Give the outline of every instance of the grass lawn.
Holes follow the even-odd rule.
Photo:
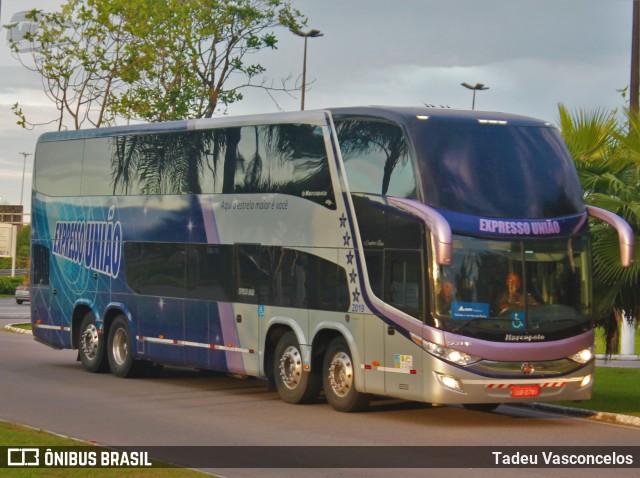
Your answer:
[[[595,371],[593,395],[591,400],[579,402],[551,402],[554,404],[603,412],[618,413],[640,417],[640,368],[596,367]]]
[[[596,354],[605,354],[605,347],[604,334],[601,328],[595,328],[595,336]],[[640,356],[640,327],[636,327],[635,348],[635,354]]]

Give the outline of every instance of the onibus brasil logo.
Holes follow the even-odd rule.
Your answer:
[[[109,209],[107,221],[60,221],[56,222],[53,246],[53,254],[77,264],[84,264],[85,268],[101,273],[113,278],[118,276],[122,260],[122,229],[120,221],[113,221],[115,214],[115,205]]]

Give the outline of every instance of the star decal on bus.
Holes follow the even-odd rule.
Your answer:
[[[350,283],[356,283],[356,279],[358,274],[352,269],[351,273],[349,275],[350,279]]]
[[[346,246],[350,246],[350,242],[351,238],[347,232],[343,237],[344,244],[342,245]]]
[[[353,264],[353,260],[355,256],[354,255],[351,250],[349,252],[346,257],[347,259],[347,263],[348,265],[352,265]]]
[[[343,212],[340,218],[339,217],[340,224],[340,228],[345,227],[346,227],[346,224],[347,218]]]
[[[361,293],[359,292],[357,286],[353,292],[352,291],[353,302],[359,302],[359,300]]]

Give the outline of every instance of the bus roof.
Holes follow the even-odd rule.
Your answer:
[[[459,110],[447,108],[417,107],[366,106],[368,107],[350,107],[330,108],[332,115],[337,118],[358,116],[383,118],[403,124],[416,119],[437,119],[438,121],[465,122],[475,123],[484,120],[488,122],[514,124],[521,126],[553,126],[550,122],[520,115],[506,113],[469,110]]]
[[[337,119],[351,117],[376,118],[405,124],[416,119],[424,120],[429,119],[462,123],[483,121],[501,124],[513,124],[521,126],[553,126],[550,122],[519,115],[505,113],[451,109],[445,108],[374,106],[365,106],[361,107],[342,107],[303,111],[220,117],[138,124],[131,125],[44,133],[38,138],[39,143],[45,142],[136,134],[161,133],[223,127],[236,127],[257,124],[268,124],[304,122],[315,122],[327,112]]]

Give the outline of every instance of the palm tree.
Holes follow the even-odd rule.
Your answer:
[[[223,174],[231,177],[227,181],[232,189],[237,157],[237,144],[240,139],[240,128],[228,128],[223,130],[214,130],[196,131],[177,134],[159,134],[120,136],[110,138],[112,158],[112,186],[114,194],[127,194],[140,192],[144,194],[179,194],[184,193],[199,194],[203,192],[202,180],[207,173],[211,178],[207,180],[213,184],[219,172],[219,166],[223,164]]]
[[[559,105],[560,125],[564,139],[574,159],[583,189],[586,203],[614,212],[625,219],[633,228],[636,238],[636,257],[638,257],[640,225],[640,116],[627,110],[622,118],[617,111],[596,110],[571,114],[564,105]],[[640,264],[626,268],[620,267],[617,235],[611,228],[603,224],[594,224],[591,229],[593,241],[594,290],[594,311],[596,324],[604,328],[606,339],[606,353],[611,354],[617,349],[619,324],[624,319],[637,322],[640,317]]]
[[[384,154],[386,158],[383,173],[380,194],[387,195],[393,170],[399,165],[409,161],[408,145],[400,128],[391,125],[387,123],[362,120],[338,122],[336,126],[341,149],[346,162],[352,154],[370,154],[379,152]],[[406,195],[413,194],[413,190]]]

